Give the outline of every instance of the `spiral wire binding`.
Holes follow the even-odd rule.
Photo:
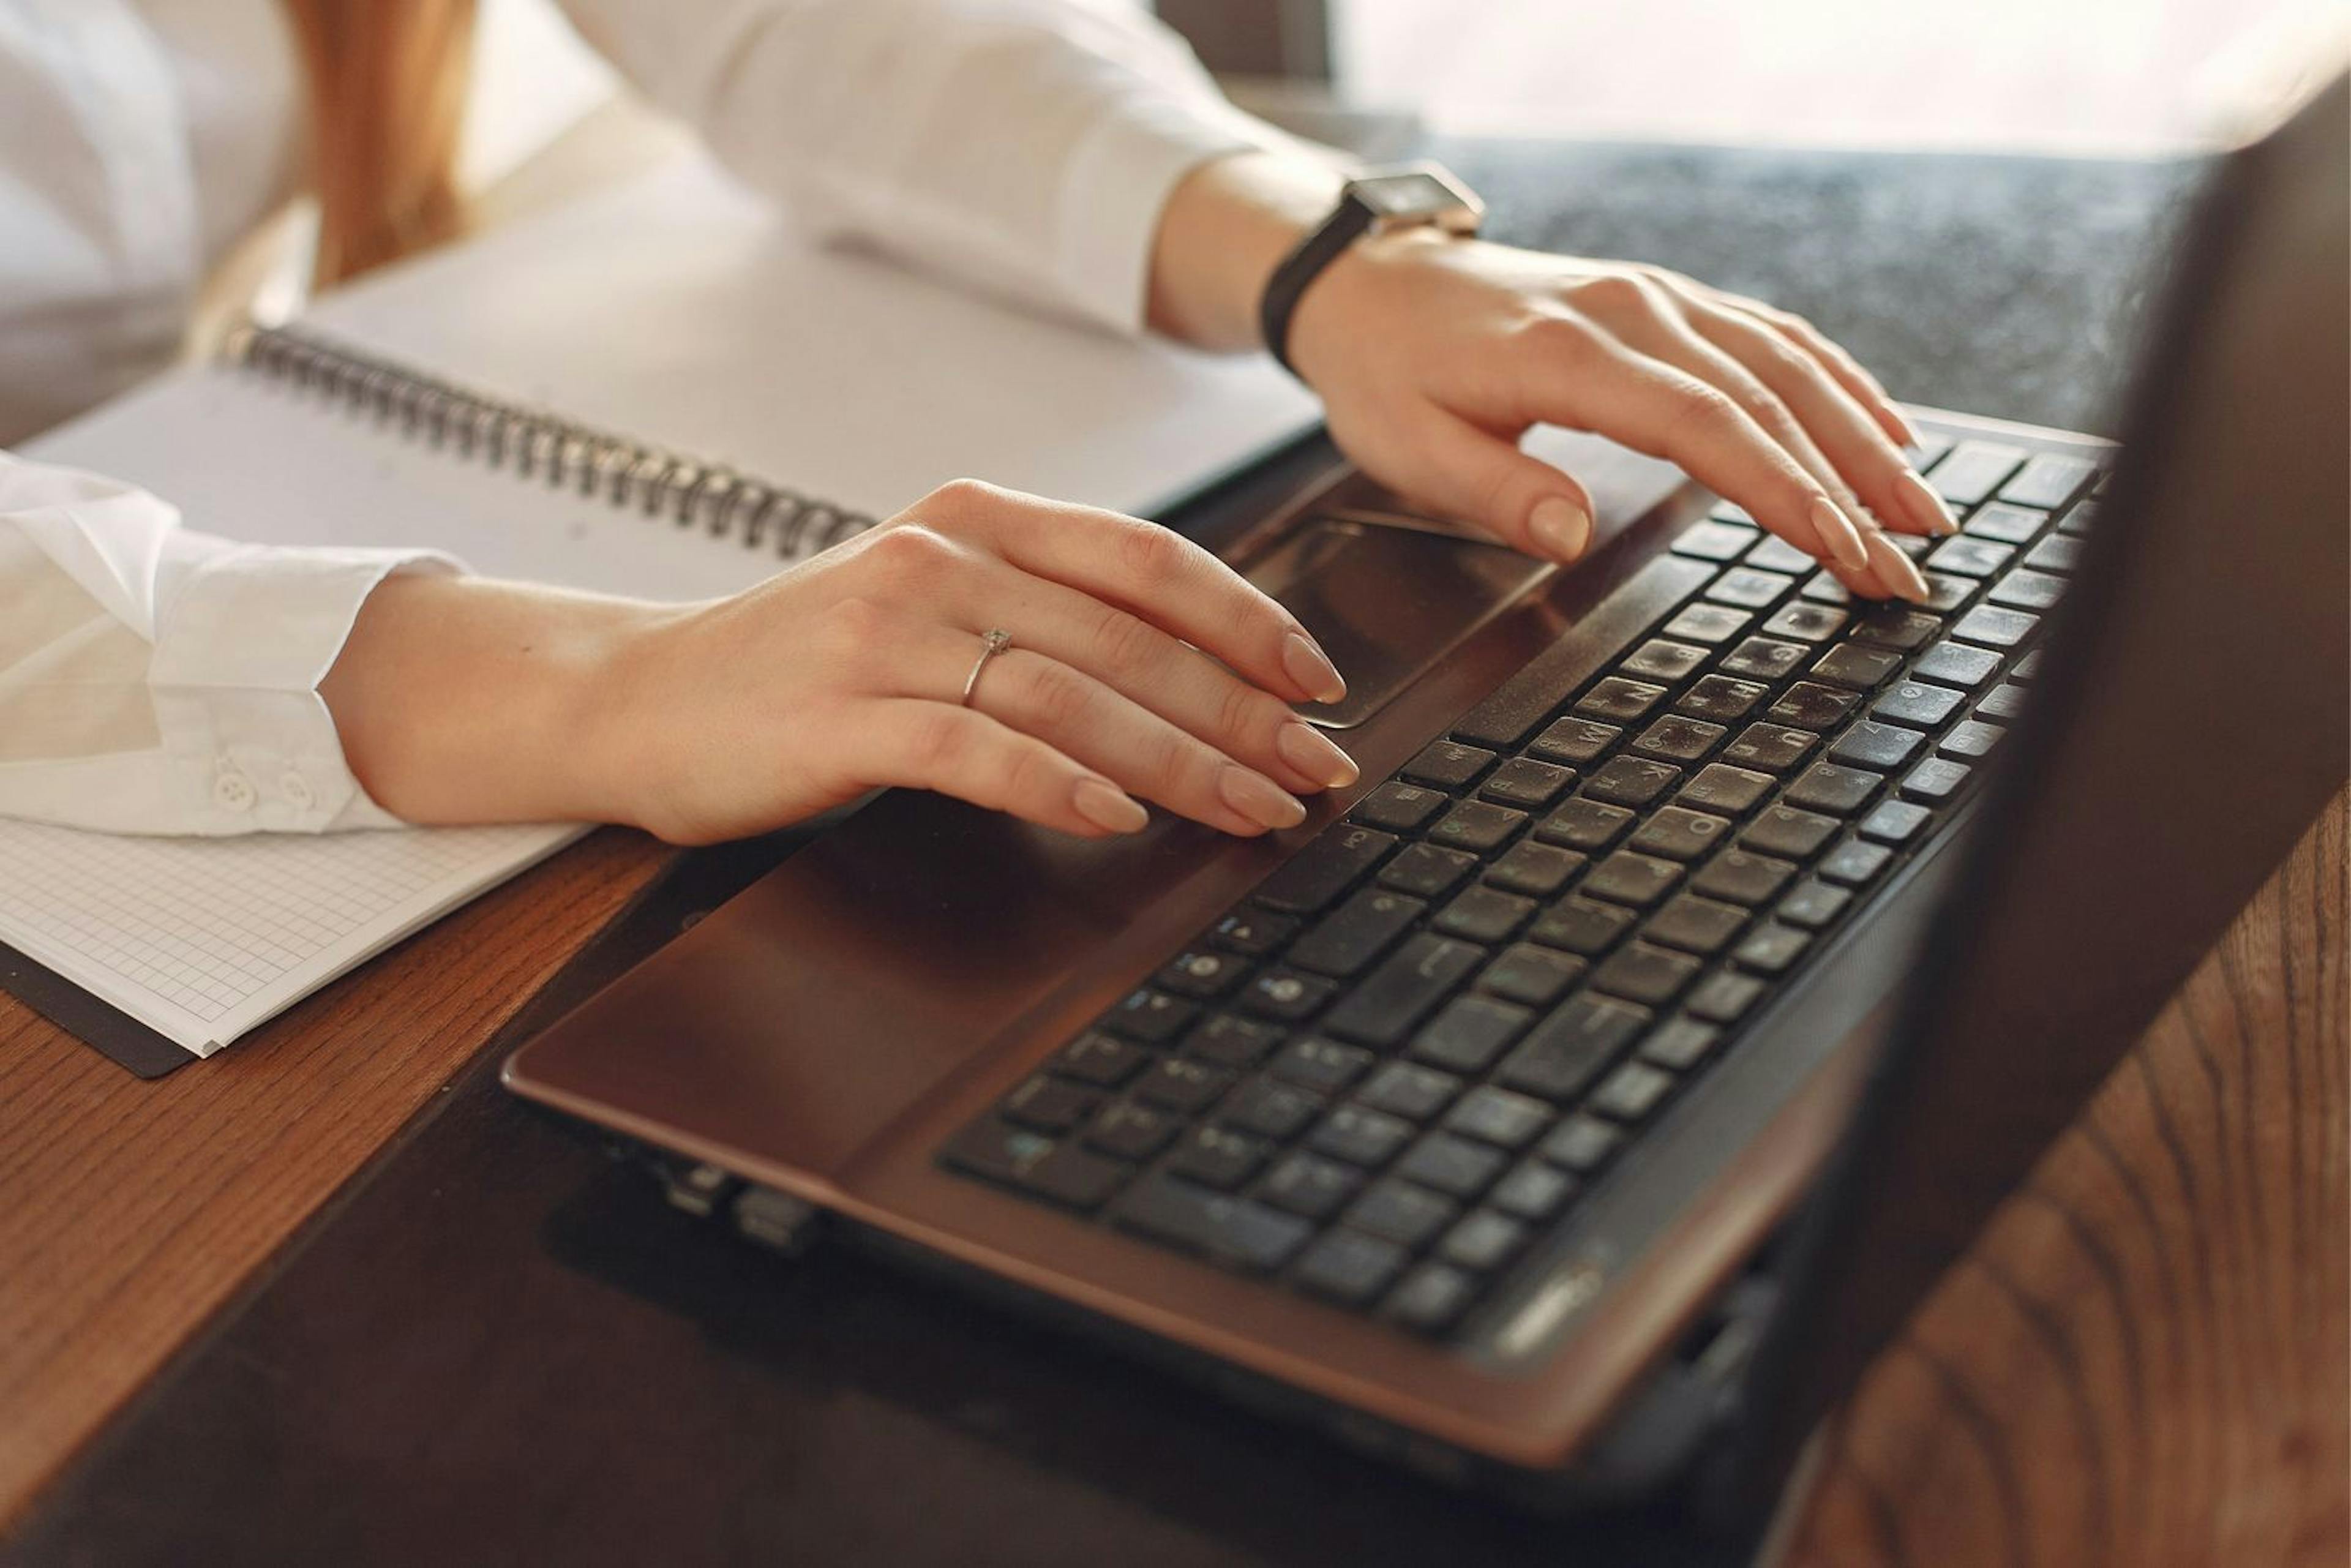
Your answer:
[[[617,508],[637,505],[649,518],[669,514],[680,528],[700,527],[714,538],[735,538],[749,549],[768,544],[786,559],[816,553],[875,525],[871,517],[711,463],[617,436],[540,410],[481,395],[303,329],[246,323],[232,334],[223,350],[227,362],[301,393],[310,393],[413,441],[559,488],[572,484],[582,497],[602,497]]]

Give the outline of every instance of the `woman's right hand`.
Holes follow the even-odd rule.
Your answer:
[[[931,789],[1077,835],[1098,838],[1141,828],[1144,799],[1229,832],[1252,835],[1302,821],[1300,795],[1353,781],[1355,765],[1288,705],[1337,697],[1344,685],[1327,658],[1289,612],[1202,549],[1155,523],[957,481],[870,531],[730,599],[657,614],[620,638],[593,711],[590,754],[607,757],[620,815],[674,842],[705,842],[772,830],[885,785]],[[999,626],[1012,642],[983,668],[967,707],[960,700],[987,632]]]

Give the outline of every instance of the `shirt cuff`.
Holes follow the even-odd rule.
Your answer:
[[[181,831],[203,834],[321,831],[402,825],[367,794],[349,768],[333,718],[316,689],[340,653],[366,597],[388,576],[406,572],[449,573],[464,570],[454,558],[430,551],[233,546],[184,537],[193,557],[159,612],[149,684],[162,739],[166,789]]]

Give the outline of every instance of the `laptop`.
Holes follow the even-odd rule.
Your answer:
[[[1555,571],[1446,533],[1342,465],[1247,531],[1228,558],[1285,599],[1357,679],[1344,711],[1305,710],[1344,734],[1364,773],[1291,831],[1245,841],[1165,819],[1127,841],[1082,844],[932,795],[884,793],[519,1050],[505,1069],[513,1090],[686,1162],[751,1231],[804,1204],[877,1249],[1191,1373],[1388,1458],[1544,1508],[1692,1493],[1702,1515],[1750,1540],[1807,1438],[2351,773],[2346,692],[2346,84],[2339,80],[2295,119],[2220,167],[2171,285],[2117,448],[2087,436],[1921,410],[1918,462],[1964,528],[1916,546],[1932,603],[1865,605],[1735,509],[1685,486],[1573,570]]]

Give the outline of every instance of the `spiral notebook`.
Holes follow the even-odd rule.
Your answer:
[[[483,573],[681,601],[736,591],[964,475],[1144,516],[1299,437],[1317,421],[1312,400],[1264,361],[1212,357],[1043,319],[863,254],[812,245],[697,155],[617,190],[405,265],[328,298],[303,322],[241,333],[222,360],[170,374],[26,445],[24,455],[94,469],[145,486],[180,506],[190,527],[257,543],[408,545],[448,549]],[[328,981],[577,836],[569,825],[197,841],[127,838],[0,821],[0,983],[135,1071],[151,1073],[214,1051]]]

